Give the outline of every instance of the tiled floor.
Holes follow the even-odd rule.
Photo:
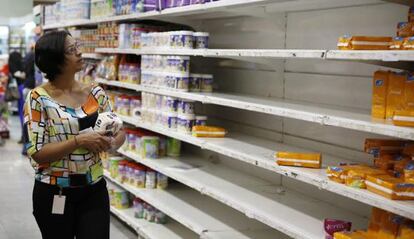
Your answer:
[[[33,170],[30,165],[28,159],[20,155],[21,145],[17,144],[17,141],[20,136],[20,125],[17,117],[12,117],[10,121],[11,127],[12,139],[8,140],[5,146],[0,146],[0,234],[0,239],[40,239],[41,237],[38,227],[31,213],[32,209],[31,196],[33,184]],[[124,225],[119,222],[117,218],[111,217],[111,239],[128,239],[132,238],[136,239],[137,235]]]

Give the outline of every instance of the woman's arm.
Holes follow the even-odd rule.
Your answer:
[[[87,149],[92,152],[97,153],[108,150],[112,146],[109,138],[100,134],[95,132],[89,133],[78,135],[68,140],[60,142],[52,143],[45,144],[39,151],[32,155],[33,160],[40,164],[43,163],[47,163],[57,161],[70,154],[77,149],[82,147]]]

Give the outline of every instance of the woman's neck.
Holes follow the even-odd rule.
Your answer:
[[[55,78],[56,79],[52,82],[50,82],[52,86],[60,90],[65,91],[71,91],[75,85],[74,74],[64,74],[66,75],[61,75]]]

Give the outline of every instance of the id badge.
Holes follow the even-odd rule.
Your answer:
[[[63,215],[64,213],[65,204],[66,196],[61,194],[57,195],[54,195],[53,203],[52,208],[52,214],[56,214]]]

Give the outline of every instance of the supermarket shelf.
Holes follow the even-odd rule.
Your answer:
[[[303,195],[294,191],[287,191],[281,195],[277,193],[278,186],[271,183],[224,166],[211,163],[205,160],[201,160],[196,156],[180,157],[180,160],[173,158],[164,158],[155,160],[147,159],[142,160],[136,155],[121,150],[120,152],[128,157],[168,176],[235,209],[240,211],[248,216],[266,224],[294,238],[323,238],[324,234],[323,227],[323,220],[328,217],[337,218],[346,218],[351,221],[356,228],[365,226],[366,219],[354,214],[350,213],[346,210],[334,207],[325,202],[307,198]],[[297,222],[299,217],[301,221],[300,225]]]
[[[170,220],[166,225],[152,223],[147,221],[143,219],[138,219],[134,217],[134,208],[122,209],[118,209],[112,206],[111,205],[110,209],[112,213],[127,224],[136,231],[138,235],[146,239],[157,239],[161,238],[176,239],[194,239],[199,238],[197,234],[194,233],[175,221]]]
[[[89,59],[94,59],[99,60],[103,59],[103,55],[95,53],[82,53],[82,58]]]
[[[158,88],[113,81],[109,81],[102,79],[96,79],[97,83],[115,86],[133,90],[165,95],[202,102],[202,103],[219,105],[229,107],[258,112],[283,117],[296,119],[316,123],[323,125],[345,128],[365,132],[383,135],[405,139],[414,140],[414,128],[395,126],[390,123],[382,121],[374,121],[369,113],[349,108],[335,107],[323,105],[306,103],[297,101],[278,99],[271,99],[262,97],[241,95],[221,93],[196,93],[175,91]]]
[[[114,22],[134,20],[153,19],[163,19],[173,17],[189,16],[194,15],[200,18],[208,18],[209,15],[215,16],[219,12],[224,12],[224,16],[228,15],[229,16],[246,15],[246,8],[251,11],[255,8],[263,12],[263,9],[274,12],[297,11],[309,10],[333,8],[338,7],[357,6],[362,5],[383,3],[383,1],[375,0],[315,0],[311,1],[307,0],[222,0],[213,2],[166,9],[165,10],[117,16],[107,17],[98,19],[69,21],[64,23],[46,25],[43,29],[47,30],[57,28],[76,26],[97,25],[97,23],[114,21]]]
[[[251,233],[251,230],[256,230],[262,234],[268,235],[272,235],[277,238],[285,238],[284,235],[270,228],[263,224],[248,218],[236,211],[212,199],[182,185],[170,185],[169,190],[146,189],[140,189],[130,185],[121,183],[113,178],[105,171],[105,177],[131,193],[149,203],[166,214],[202,237],[205,232],[227,232],[230,236],[229,238],[241,239],[258,238],[254,236],[245,236],[243,231]]]
[[[298,49],[159,49],[155,48],[141,49],[100,48],[97,48],[95,52],[111,54],[130,54],[143,55],[147,54],[168,55],[183,55],[194,56],[213,57],[250,58],[254,57],[267,58],[279,58],[283,59],[290,58],[313,59],[330,60],[343,60],[369,62],[381,62],[390,63],[397,62],[414,61],[414,51],[401,51],[391,50],[387,51],[383,50],[364,50],[320,50]]]
[[[312,169],[296,167],[291,167],[279,166],[275,163],[274,156],[275,151],[294,151],[305,152],[309,150],[278,143],[238,133],[231,133],[225,138],[220,139],[206,138],[199,138],[166,129],[134,119],[130,117],[121,116],[124,122],[132,125],[159,133],[200,147],[204,149],[210,150],[227,156],[277,173],[292,178],[315,186],[319,188],[359,201],[366,204],[384,209],[414,220],[414,201],[398,201],[390,200],[368,191],[355,189],[329,180],[326,175],[325,168],[328,165],[336,165],[341,162],[346,162],[346,160],[328,155],[324,155],[323,164],[323,169]]]

